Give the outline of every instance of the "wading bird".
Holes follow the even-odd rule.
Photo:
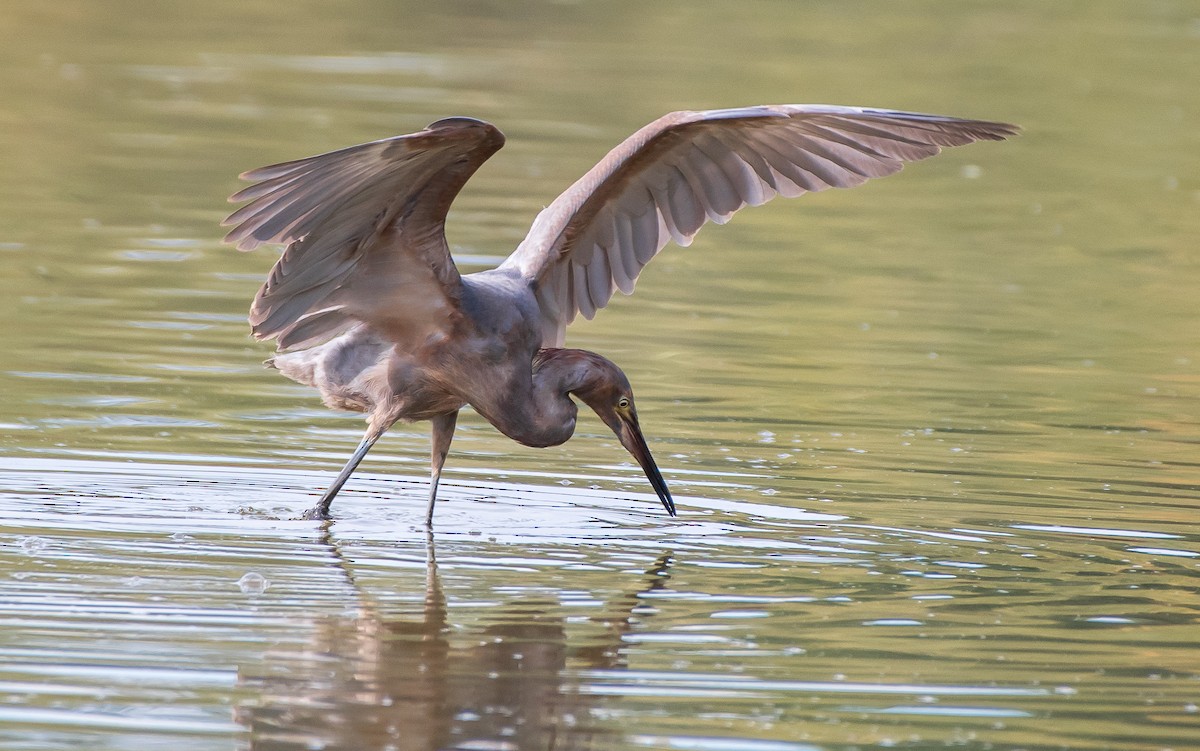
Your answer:
[[[230,197],[231,202],[250,201],[224,220],[234,227],[224,239],[247,251],[267,242],[287,245],[255,299],[249,317],[255,339],[277,341],[278,353],[266,363],[295,381],[318,388],[329,408],[366,412],[367,432],[345,466],[306,518],[327,519],[332,500],[377,439],[397,421],[432,421],[431,481],[426,521],[431,526],[439,479],[461,407],[469,405],[506,436],[532,448],[563,444],[576,427],[576,397],[596,412],[643,469],[668,514],[675,515],[673,499],[642,434],[629,381],[617,365],[594,352],[563,348],[565,328],[579,313],[590,320],[617,290],[630,294],[641,270],[671,240],[685,247],[708,220],[721,224],[742,207],[833,187],[844,188],[899,171],[904,163],[936,155],[942,148],[1015,135],[1015,125],[898,111],[823,105],[774,105],[667,114],[634,133],[537,215],[526,238],[498,268],[461,276],[451,257],[443,230],[448,208],[467,180],[506,140],[490,123],[462,116],[440,120],[420,131],[249,171],[240,177],[255,183]]]

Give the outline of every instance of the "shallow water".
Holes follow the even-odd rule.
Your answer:
[[[0,749],[51,749],[825,749],[961,747],[979,749],[1186,749],[1200,738],[1199,358],[1195,308],[1200,228],[1200,95],[1191,80],[1200,58],[1200,13],[1189,3],[753,3],[735,12],[718,3],[290,4],[216,2],[148,12],[143,3],[17,2],[1,11],[0,120],[0,317],[5,329],[0,382]],[[655,260],[632,297],[571,328],[567,343],[611,356],[632,378],[644,428],[682,513],[670,520],[612,436],[593,418],[561,449],[523,449],[464,412],[448,466],[432,539],[422,529],[428,450],[426,425],[398,426],[374,450],[338,499],[331,525],[296,521],[359,440],[360,419],[326,411],[312,393],[259,366],[270,350],[247,339],[245,308],[274,257],[219,245],[226,198],[243,169],[410,130],[452,113],[486,118],[505,130],[509,143],[474,179],[450,216],[450,240],[464,271],[494,265],[519,241],[534,213],[625,135],[666,110],[782,101],[879,105],[1013,121],[1026,127],[1018,140],[956,149],[884,181],[752,210]]]

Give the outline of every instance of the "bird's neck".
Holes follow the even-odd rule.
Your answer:
[[[581,350],[549,348],[540,350],[533,361],[532,376],[528,391],[524,393],[512,393],[511,400],[493,415],[485,415],[503,434],[525,445],[537,447],[553,446],[566,442],[574,433],[578,408],[568,394],[586,386],[592,376],[587,369],[587,358],[596,356]]]

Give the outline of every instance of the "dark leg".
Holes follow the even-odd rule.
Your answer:
[[[384,431],[371,427],[333,483],[314,507],[303,514],[302,518],[309,520],[329,520],[329,509],[332,501],[369,450],[378,439]]]
[[[458,412],[456,411],[434,417],[432,421],[431,442],[432,446],[431,457],[431,485],[426,520],[426,526],[431,529],[438,485],[441,473],[455,430]]]

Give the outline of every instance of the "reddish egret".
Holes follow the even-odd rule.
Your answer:
[[[295,381],[318,388],[329,408],[366,412],[367,432],[345,466],[306,518],[327,519],[331,501],[377,439],[397,421],[432,421],[431,478],[426,523],[431,526],[439,479],[460,410],[467,404],[505,435],[529,447],[563,444],[576,430],[576,397],[596,412],[643,469],[668,514],[675,515],[673,499],[642,434],[629,381],[617,365],[596,353],[563,347],[565,328],[579,313],[590,320],[617,290],[629,295],[641,270],[670,241],[686,246],[708,219],[721,224],[742,207],[833,187],[844,188],[899,171],[904,163],[936,155],[942,148],[1015,135],[1016,126],[900,111],[821,105],[776,105],[666,114],[633,134],[542,211],[516,250],[496,269],[461,276],[449,253],[443,227],[449,206],[468,179],[506,140],[490,123],[462,116],[440,120],[417,132],[248,171],[241,178],[255,183],[230,197],[233,202],[250,201],[224,220],[234,226],[225,239],[245,251],[269,242],[287,245],[253,302],[249,318],[256,339],[277,341],[279,353],[266,362]]]

